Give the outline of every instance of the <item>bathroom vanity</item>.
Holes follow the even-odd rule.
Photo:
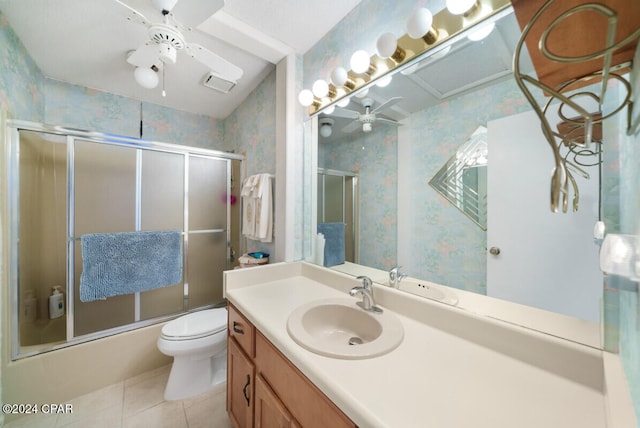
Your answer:
[[[327,356],[301,345],[292,336],[287,325],[291,316],[297,309],[319,302],[353,300],[353,308],[360,297],[349,297],[349,290],[362,284],[352,276],[303,262],[296,262],[225,272],[225,293],[229,302],[228,383],[227,409],[236,427],[270,426],[267,421],[278,422],[279,426],[330,427],[492,427],[564,427],[599,428],[624,424],[634,420],[624,382],[615,379],[619,374],[608,368],[615,357],[598,349],[477,314],[469,311],[374,283],[375,301],[385,312],[399,320],[402,328],[402,339],[398,345],[372,357],[355,354]]]

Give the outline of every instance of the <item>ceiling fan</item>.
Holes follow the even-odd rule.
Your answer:
[[[210,72],[205,77],[203,84],[225,93],[230,91],[242,76],[243,70],[215,53],[196,43],[189,43],[183,35],[192,31],[192,26],[185,25],[176,19],[173,12],[178,0],[151,0],[152,5],[162,14],[161,22],[154,22],[148,19],[140,12],[120,0],[113,0],[128,9],[128,20],[143,25],[148,29],[148,40],[138,48],[128,54],[126,61],[136,67],[135,74],[136,81],[143,87],[152,88],[158,85],[158,70],[166,65],[177,63],[177,51],[184,52],[188,55],[208,68]],[[224,6],[224,0],[185,0],[184,7],[180,8],[180,14],[184,12],[185,22],[195,26]]]
[[[364,112],[362,113],[357,111],[341,108],[337,108],[331,115],[354,120],[342,129],[343,132],[348,133],[352,132],[361,127],[363,132],[371,132],[373,123],[378,122],[383,122],[395,125],[400,125],[400,123],[396,121],[379,115],[382,111],[391,107],[399,102],[404,98],[401,97],[393,97],[374,108],[374,100],[371,98],[363,98],[361,102],[364,108]]]

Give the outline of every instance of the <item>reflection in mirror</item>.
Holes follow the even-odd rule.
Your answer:
[[[358,178],[357,174],[344,171],[325,169],[319,169],[317,179],[317,223],[344,223],[344,246],[345,250],[344,261],[359,263],[357,258],[358,228],[357,220],[358,216],[357,210],[358,204]]]
[[[528,220],[518,219],[526,210],[523,201],[548,211],[548,166],[551,156],[542,137],[538,140],[539,122],[528,118],[532,131],[515,130],[516,136],[505,142],[516,152],[529,152],[529,144],[542,160],[519,159],[510,165],[517,170],[509,179],[497,179],[498,183],[512,183],[516,194],[493,190],[488,177],[493,166],[503,156],[492,149],[491,164],[462,177],[463,184],[487,181],[487,186],[479,191],[481,200],[487,197],[486,210],[478,208],[478,226],[462,213],[469,205],[448,202],[427,184],[480,126],[488,129],[487,148],[493,145],[492,126],[512,123],[519,114],[530,112],[531,108],[513,78],[512,63],[514,49],[521,31],[512,12],[497,22],[493,31],[480,42],[461,37],[445,51],[421,59],[406,70],[394,74],[391,83],[385,87],[370,85],[364,97],[352,96],[345,107],[337,107],[334,113],[318,115],[318,119],[331,118],[332,133],[318,136],[318,167],[359,173],[360,183],[358,265],[336,266],[339,270],[353,274],[367,274],[380,283],[388,283],[388,270],[400,264],[410,277],[463,290],[459,308],[475,294],[486,295],[557,313],[579,322],[588,321],[590,337],[584,341],[598,346],[599,307],[602,296],[602,275],[598,268],[598,247],[593,240],[593,226],[600,216],[600,182],[599,166],[589,168],[589,187],[585,184],[584,209],[581,213],[553,214],[536,212]],[[505,222],[507,236],[518,237],[521,231],[533,231],[543,240],[533,246],[524,238],[508,243],[491,231],[492,201],[494,210],[501,211],[500,204],[507,203],[516,219]],[[533,272],[509,277],[494,274],[510,267],[510,257],[517,257]],[[564,255],[547,262],[533,263],[555,247]],[[521,171],[540,170],[543,178],[525,179]],[[566,258],[566,254],[577,254],[569,244],[583,248],[582,256]],[[525,51],[522,68],[533,70]],[[604,137],[616,139],[620,129],[612,125],[613,135]],[[499,255],[489,254],[489,247],[502,248]],[[554,224],[554,229],[548,229],[547,222]],[[556,272],[565,272],[560,280]]]
[[[431,186],[484,230],[486,230],[487,212],[487,163],[488,159],[487,130],[484,126],[480,126],[443,166],[433,177],[429,182]]]

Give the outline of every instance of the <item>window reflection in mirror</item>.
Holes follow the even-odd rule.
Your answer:
[[[453,205],[484,230],[487,228],[487,165],[488,160],[487,129],[481,125],[430,180],[429,184]]]

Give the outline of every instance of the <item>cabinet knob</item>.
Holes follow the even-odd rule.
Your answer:
[[[499,247],[491,247],[489,250],[490,254],[495,256],[499,255],[501,251]]]

